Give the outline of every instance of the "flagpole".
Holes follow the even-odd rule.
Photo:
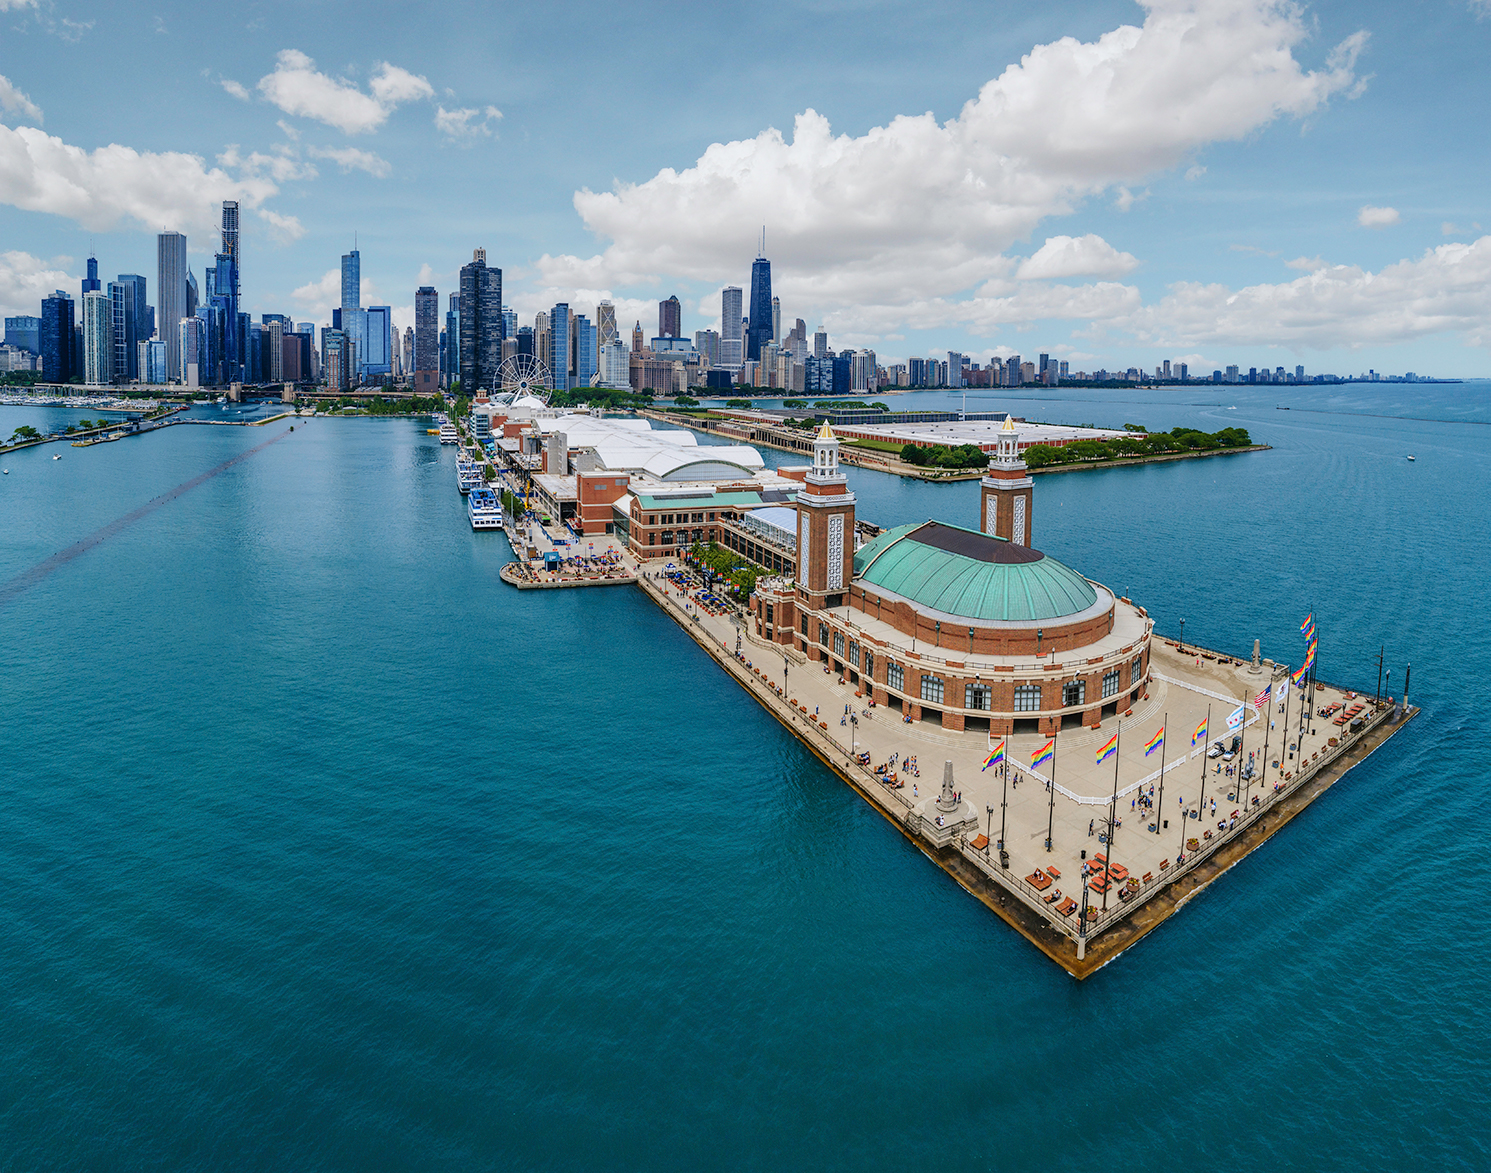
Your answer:
[[[1046,849],[1049,854],[1052,850],[1052,840],[1054,820],[1054,793],[1056,768],[1055,763],[1055,744],[1058,737],[1054,733],[1051,740],[1052,756],[1050,768],[1048,818],[1048,834],[1046,840]]]
[[[1266,780],[1268,743],[1270,730],[1273,723],[1271,715],[1275,697],[1272,692],[1272,681],[1268,687],[1269,695],[1265,717],[1266,722],[1265,729],[1265,740],[1263,750],[1262,766],[1260,772],[1260,787]]]
[[[1205,771],[1206,767],[1208,744],[1210,737],[1210,715],[1211,707],[1208,703],[1206,727],[1206,735],[1202,747],[1201,782],[1198,800],[1198,830],[1203,819]],[[1184,827],[1182,829],[1181,851],[1184,849]]]
[[[1001,808],[1001,835],[998,847],[1003,854],[1006,837],[1007,802],[1009,773],[1009,755],[1008,738],[1005,739],[1006,748],[1004,760],[1002,764],[1003,784]]]
[[[1116,806],[1120,764],[1121,738],[1121,718],[1115,736],[1115,776],[1112,797],[1110,801],[1110,816],[1108,822],[1108,866],[1106,870],[1109,878],[1103,892],[1102,910],[1105,915],[1108,892],[1112,885],[1112,866],[1114,862],[1114,845],[1116,838]]]
[[[1162,738],[1161,742],[1162,756],[1160,775],[1159,796],[1155,808],[1156,820],[1155,833],[1159,835],[1162,821],[1164,775],[1168,734],[1168,713],[1165,713],[1162,728]]]
[[[1234,786],[1234,799],[1243,801],[1242,772],[1243,754],[1245,750],[1245,742],[1246,722],[1245,713],[1248,702],[1245,696],[1241,703],[1244,716],[1240,724],[1238,736],[1239,745],[1236,757],[1236,772]]]
[[[1290,758],[1288,750],[1289,743],[1288,722],[1289,717],[1288,712],[1288,706],[1290,698],[1290,694],[1293,690],[1288,688],[1288,685],[1293,682],[1286,675],[1286,690],[1284,708],[1283,714],[1285,723],[1286,752],[1281,755],[1281,766],[1280,771],[1276,771],[1276,775],[1282,772],[1283,763]],[[1279,780],[1276,776],[1276,785]]]

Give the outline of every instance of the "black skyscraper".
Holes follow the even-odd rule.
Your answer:
[[[43,299],[39,336],[41,352],[43,381],[51,383],[66,383],[80,365],[75,358],[75,343],[74,302],[64,293],[58,290],[54,297]]]
[[[459,370],[463,393],[472,394],[479,388],[492,389],[501,361],[503,335],[501,269],[487,267],[485,249],[475,249],[472,263],[462,267],[460,274]]]
[[[750,288],[749,323],[747,338],[747,359],[759,361],[763,347],[772,340],[772,298],[770,262],[763,257],[759,257],[753,262]]]

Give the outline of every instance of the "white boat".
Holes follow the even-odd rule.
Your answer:
[[[1412,462],[1416,460],[1416,457],[1413,455],[1408,455],[1407,458],[1408,461]]]
[[[59,454],[54,454],[52,458],[55,460],[59,460],[61,459],[61,455]]]
[[[458,435],[457,430],[454,424],[447,422],[441,424],[439,430],[439,440],[441,444],[454,444],[458,442]]]
[[[503,511],[498,496],[492,489],[480,487],[471,491],[468,497],[468,513],[473,530],[494,529],[504,529]]]
[[[475,489],[484,487],[485,483],[481,466],[474,462],[462,460],[457,463],[457,481],[459,490],[463,495],[468,494]]]

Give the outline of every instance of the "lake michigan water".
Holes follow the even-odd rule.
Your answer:
[[[469,531],[451,454],[413,420],[317,420],[134,522],[0,606],[4,770],[0,777],[0,1169],[1172,1169],[1488,1168],[1488,685],[1491,681],[1491,385],[1463,385],[1026,392],[1015,410],[1049,422],[1247,427],[1272,452],[1036,479],[1034,544],[1148,606],[1162,631],[1231,651],[1299,661],[1299,619],[1316,611],[1322,677],[1371,691],[1382,644],[1396,695],[1407,663],[1422,716],[1177,916],[1086,983],[1075,983],[962,891],[819,764],[635,589],[517,593],[499,582],[506,538]],[[88,450],[55,445],[0,457],[0,586],[78,540],[280,431],[182,426]],[[884,525],[936,517],[976,525],[977,483],[941,487],[850,470],[861,515]],[[56,409],[0,408],[0,432],[81,416]],[[969,410],[1012,402],[980,392]]]

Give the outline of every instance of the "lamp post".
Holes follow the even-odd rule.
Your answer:
[[[1057,735],[1053,733],[1052,744],[1052,754],[1048,787],[1049,798],[1048,805],[1048,833],[1044,844],[1048,853],[1052,852],[1052,846],[1054,819],[1054,780],[1056,771],[1055,766],[1055,743]]]
[[[788,657],[784,654],[783,658],[784,664],[784,685],[783,692],[785,697],[787,691],[788,676],[789,666],[789,662]]]
[[[1185,620],[1183,617],[1180,621],[1180,646],[1179,650],[1183,655],[1184,651],[1184,632]]]
[[[986,848],[985,846],[986,858],[989,854],[989,841],[992,840],[992,816],[994,808],[992,805],[986,805],[986,810],[988,818],[988,831],[986,835]]]

